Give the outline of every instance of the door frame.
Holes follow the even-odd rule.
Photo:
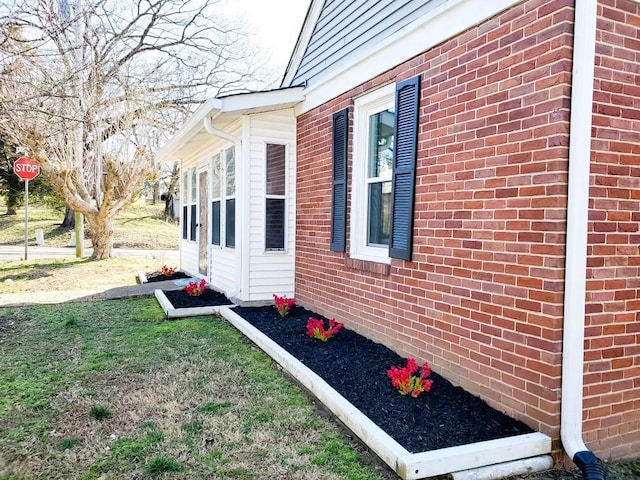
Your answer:
[[[210,242],[209,204],[210,172],[209,165],[197,168],[197,180],[198,190],[197,203],[198,201],[197,213],[198,217],[197,222],[198,231],[196,236],[198,257],[198,273],[208,279],[209,272],[210,252],[209,246]]]

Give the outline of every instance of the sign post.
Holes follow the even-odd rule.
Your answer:
[[[25,192],[24,196],[25,208],[25,254],[24,259],[28,260],[28,205],[29,181],[37,177],[40,172],[40,168],[38,164],[34,159],[26,157],[20,157],[13,163],[13,170],[16,175],[25,181]]]

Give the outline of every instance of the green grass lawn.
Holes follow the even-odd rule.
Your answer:
[[[130,479],[147,478],[184,479],[383,479],[368,463],[372,456],[346,437],[337,425],[327,419],[302,390],[285,378],[272,361],[225,321],[213,316],[166,321],[155,299],[147,297],[133,299],[64,304],[18,308],[0,308],[0,479]]]
[[[149,249],[177,249],[179,238],[178,224],[164,221],[161,216],[164,208],[164,203],[148,204],[142,199],[127,208],[116,217],[114,225],[115,230],[114,241],[114,247],[118,248]],[[43,229],[45,244],[51,246],[67,246],[70,238],[70,230],[61,228],[63,214],[42,205],[30,205],[29,209],[28,236],[30,245],[35,245],[35,229]],[[17,215],[10,215],[0,214],[0,245],[24,245],[24,233],[25,221],[24,208],[20,208]],[[0,202],[0,212],[6,211],[6,206]],[[90,242],[86,240],[85,245],[90,246]]]
[[[0,308],[0,480],[242,479],[316,480],[323,479],[377,480],[395,478],[376,458],[340,428],[264,354],[221,318],[210,316],[168,321],[154,297],[132,299]],[[102,261],[73,259],[14,261],[0,263],[0,294],[65,290],[97,291],[136,283],[136,271],[155,272],[166,262],[161,258],[115,258]],[[116,221],[116,245],[132,248],[177,249],[179,228],[160,219],[161,206],[139,203],[126,210]],[[65,246],[69,235],[56,228],[62,217],[46,208],[30,208],[30,229],[43,228],[47,244]],[[0,244],[21,244],[24,239],[24,215],[0,216]],[[610,463],[609,480],[640,479],[640,461]],[[580,473],[557,470],[517,477],[528,480],[579,479]]]

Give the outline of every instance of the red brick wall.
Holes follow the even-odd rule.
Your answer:
[[[429,361],[439,373],[555,439],[554,448],[559,449],[560,398],[568,142],[573,20],[573,1],[534,0],[525,2],[305,114],[298,118],[297,226],[296,301],[317,312],[344,321],[347,326],[406,355]],[[330,252],[331,176],[331,114],[353,104],[354,97],[390,82],[403,80],[419,74],[422,78],[413,261],[393,260],[390,269],[348,259],[350,255]],[[634,246],[634,266],[601,267],[618,281],[623,276],[624,288],[608,284],[589,285],[590,294],[609,294],[608,305],[620,310],[615,332],[607,332],[600,312],[591,311],[587,342],[593,348],[610,333],[617,333],[610,353],[625,351],[629,357],[617,369],[627,383],[611,381],[611,390],[620,396],[618,429],[627,428],[634,400],[628,385],[638,386],[637,292],[638,234],[627,231],[616,241],[628,249]],[[601,206],[606,218],[592,223],[625,230],[637,224],[639,195],[620,174],[602,173],[605,178],[619,182],[616,191],[627,189],[624,200],[603,192],[601,201],[629,202],[612,216]],[[605,433],[613,428],[600,409],[607,400],[596,388],[604,380],[588,377],[586,386],[588,409],[587,432],[606,452]],[[618,152],[615,162],[603,161],[603,168],[625,168],[631,174],[630,152]],[[589,366],[597,376],[608,374],[613,359],[593,359],[590,351]],[[635,312],[625,316],[624,312],[635,302]],[[590,271],[595,272],[595,255],[590,258]],[[608,264],[608,252],[597,256]],[[619,261],[630,257],[620,250]]]
[[[605,0],[599,3],[599,12],[596,56],[593,128],[594,135],[591,168],[588,262],[585,397],[586,420],[584,426],[587,440],[592,448],[608,452],[613,457],[637,456],[640,451],[640,37],[640,4],[629,0]]]

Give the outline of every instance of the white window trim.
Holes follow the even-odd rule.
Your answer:
[[[223,240],[222,242],[224,232],[223,215],[223,189],[224,191],[223,179],[224,171],[222,158],[224,150],[221,150],[211,156],[210,161],[211,174],[210,175],[210,188],[211,194],[209,197],[210,208],[213,209],[212,202],[219,202],[220,216],[218,230],[219,228],[219,244],[212,244],[214,226],[210,217],[210,247],[213,249],[217,249],[221,250],[223,247]],[[213,185],[215,180],[214,171],[218,168],[218,184],[217,188],[219,192],[218,196],[214,197],[213,194]]]
[[[191,238],[192,234],[192,224],[195,220],[197,224],[198,204],[198,177],[197,167],[194,165],[189,168],[189,200],[190,198],[188,213],[188,220],[187,241],[193,244],[196,244],[198,240],[197,229],[196,230],[195,238]],[[194,221],[194,205],[196,212]]]
[[[224,249],[231,250],[236,250],[238,240],[237,235],[238,230],[237,215],[237,210],[238,204],[237,200],[238,180],[237,169],[238,153],[233,145],[226,148],[221,151],[221,157],[223,177],[222,186],[223,190],[221,192],[224,203],[223,213],[221,215],[221,222],[223,222],[221,230],[221,234],[224,233],[224,237],[221,236],[221,245]],[[236,200],[235,204],[236,214],[234,220],[234,232],[236,245],[232,246],[227,245],[227,206],[227,200]],[[233,166],[234,184],[233,193],[227,193],[228,180],[227,157],[228,152],[233,150],[233,155],[234,161]]]
[[[369,116],[394,106],[395,96],[395,84],[390,84],[358,98],[354,100],[354,113],[352,179],[352,187],[350,221],[350,256],[355,259],[390,264],[389,250],[387,246],[376,247],[367,245],[368,220],[368,188],[367,175],[369,139]]]
[[[266,238],[265,239],[265,244],[264,253],[270,255],[272,254],[279,255],[288,253],[288,214],[289,202],[288,198],[289,186],[289,154],[290,148],[289,144],[281,141],[266,141],[264,144],[265,170],[265,202],[263,219],[265,222],[264,228],[265,236],[266,237],[266,204],[267,199],[279,199],[284,200],[284,244],[282,249],[266,249]],[[267,194],[266,175],[266,162],[267,144],[284,146],[285,150],[285,164],[284,168],[285,180],[285,193],[282,195]]]

